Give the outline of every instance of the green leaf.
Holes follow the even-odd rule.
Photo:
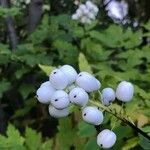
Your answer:
[[[59,131],[57,135],[57,149],[62,150],[70,150],[70,148],[73,144],[76,137],[77,139],[76,129],[74,128],[73,127],[72,123],[70,118],[64,118],[59,120],[59,124],[58,129]]]
[[[92,139],[90,139],[85,145],[84,150],[101,150],[101,148],[97,145],[96,140],[96,138]]]
[[[90,73],[92,73],[92,70],[84,54],[82,53],[80,53],[79,56],[79,67],[80,71],[86,71]]]
[[[39,149],[41,146],[41,140],[42,136],[41,138],[41,133],[38,133],[34,130],[30,128],[26,128],[25,135],[26,139],[25,142],[26,147],[27,145],[28,150],[39,150]]]
[[[39,64],[39,67],[48,77],[50,73],[55,69],[57,69],[55,67],[51,66],[50,66]]]
[[[17,70],[16,69],[15,75],[17,79],[20,79],[23,75],[29,71],[29,67],[28,69],[24,67],[21,68]]]
[[[62,40],[57,40],[53,42],[53,46],[55,50],[56,49],[58,51],[59,55],[59,59],[64,63],[71,64],[75,64],[77,62],[78,54],[78,50],[76,46],[66,41]]]
[[[130,150],[138,145],[138,142],[140,140],[136,137],[129,139],[123,147],[122,150]]]
[[[5,136],[1,135],[0,136],[0,149],[2,149],[2,147],[6,147],[7,143],[7,138]]]
[[[143,27],[149,31],[150,31],[150,21],[146,22],[148,23],[142,25]]]
[[[40,150],[52,150],[52,143],[53,145],[52,140],[47,140],[46,142],[42,143]]]
[[[4,79],[4,81],[3,79],[0,83],[0,99],[2,97],[3,93],[7,91],[10,87],[11,83]]]
[[[36,106],[36,104],[37,104],[35,99],[30,99],[27,101],[25,101],[25,106],[22,108],[16,110],[14,114],[11,118],[14,119],[19,117],[23,117],[29,113],[32,108]]]
[[[77,27],[75,28],[74,28],[73,32],[75,36],[75,37],[82,38],[84,35],[84,31],[82,27]]]
[[[34,92],[35,89],[33,85],[29,84],[22,84],[21,86],[20,84],[19,91],[22,96],[24,100],[25,99],[29,96],[29,94]]]
[[[132,134],[132,129],[130,127],[126,126],[120,126],[116,128],[115,127],[114,131],[116,134],[118,140],[125,138],[127,138],[131,136]],[[122,131],[127,131],[123,133],[122,132]]]
[[[149,150],[150,146],[150,144],[149,140],[141,135],[139,135],[140,139],[139,143],[141,147],[145,150]]]
[[[144,127],[141,129],[145,132],[150,133],[150,125],[148,125]]]
[[[20,146],[23,145],[24,141],[24,138],[20,135],[19,131],[12,125],[10,123],[7,129],[7,132],[6,132],[8,139],[7,137],[7,141],[9,144],[8,145],[12,147],[16,146]]]
[[[78,126],[79,129],[78,134],[80,137],[90,137],[95,135],[96,134],[96,130],[95,127],[82,121],[82,122],[79,123]]]

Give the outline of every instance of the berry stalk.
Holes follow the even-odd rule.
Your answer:
[[[150,140],[150,136],[146,133],[136,126],[130,121],[129,122],[128,116],[123,116],[117,113],[116,110],[113,109],[109,106],[107,106],[107,107],[100,103],[96,102],[92,100],[88,101],[93,105],[98,107],[107,112],[111,114],[126,124],[131,127],[131,128],[139,133],[149,140]]]

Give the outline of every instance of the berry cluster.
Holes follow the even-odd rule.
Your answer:
[[[97,6],[90,1],[88,1],[84,4],[80,4],[78,10],[77,8],[76,13],[72,15],[72,19],[74,20],[78,20],[82,23],[85,24],[87,24],[85,23],[90,24],[92,20],[95,20],[95,18],[97,15],[99,10]]]
[[[68,116],[70,112],[69,111],[71,104],[79,105],[82,109],[82,117],[84,121],[90,124],[95,125],[101,125],[104,119],[104,116],[101,110],[100,110],[95,106],[89,106],[88,104],[90,97],[90,93],[99,90],[101,86],[101,83],[92,75],[87,72],[80,72],[78,75],[76,71],[72,66],[68,65],[65,65],[57,69],[53,70],[49,76],[49,81],[47,81],[41,84],[40,88],[38,89],[36,93],[38,101],[45,104],[49,104],[49,113],[52,117],[59,118]],[[104,105],[108,105],[115,100],[116,96],[119,101],[127,102],[131,100],[133,96],[134,89],[132,84],[126,81],[122,81],[118,86],[115,93],[112,88],[107,88],[103,89],[100,95],[102,102]],[[106,129],[105,129],[98,134],[97,139],[97,144],[102,147],[105,148],[109,148],[113,146],[115,144],[116,140],[116,136],[114,132],[110,130]]]

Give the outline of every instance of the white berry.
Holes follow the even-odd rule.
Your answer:
[[[50,103],[51,99],[51,98],[53,94],[56,90],[51,86],[49,85],[50,86],[46,85],[44,86],[43,84],[37,91],[36,93],[38,101],[45,104]]]
[[[96,16],[99,10],[97,6],[94,6],[93,8],[93,12]]]
[[[72,20],[78,20],[79,18],[77,14],[73,14],[72,16]]]
[[[83,14],[83,11],[81,9],[77,9],[76,11],[76,15],[78,16],[79,19]]]
[[[59,110],[54,107],[50,105],[49,106],[49,113],[52,117],[56,118],[60,118],[65,117],[69,115],[69,108],[64,108],[66,109]]]
[[[56,70],[53,70],[49,77],[49,79],[54,88],[61,90],[66,88],[68,84],[69,83],[67,78],[65,74],[60,70],[58,69],[54,69]]]
[[[93,9],[93,3],[90,1],[86,1],[86,6],[89,10]]]
[[[103,121],[103,117],[104,119],[103,114],[100,110],[99,111],[97,107],[88,106],[84,108],[82,112],[82,117],[85,122],[95,125],[100,125]]]
[[[57,90],[52,96],[51,100],[51,104],[57,109],[63,109],[69,106],[70,103],[68,94],[64,91],[62,90]]]
[[[47,81],[43,83],[39,86],[41,87],[46,86],[51,86],[52,88],[52,84],[49,82],[51,81]]]
[[[82,24],[87,23],[87,19],[89,19],[85,16],[83,16],[80,21],[82,22],[80,23],[84,23]]]
[[[95,15],[91,12],[88,13],[88,18],[95,20]]]
[[[72,89],[69,94],[69,98],[71,102],[75,104],[80,106],[84,106],[88,103],[89,97],[87,93],[86,93],[84,89],[77,87],[73,89]]]
[[[71,83],[75,82],[77,76],[77,72],[76,71],[72,66],[68,65],[63,65],[60,69],[66,76],[68,79],[69,84],[73,84]]]
[[[86,6],[89,10],[91,12],[96,16],[99,10],[97,6],[90,1],[87,1],[86,4]]]
[[[111,103],[109,102],[113,102],[115,99],[115,93],[113,89],[111,88],[106,88],[102,90],[101,97],[102,102],[104,105],[108,105]]]
[[[133,97],[134,92],[134,88],[132,84],[131,83],[126,81],[122,81],[122,83],[121,81],[117,87],[116,92],[116,96],[118,100],[125,102],[131,101]]]
[[[110,148],[115,144],[116,140],[116,134],[112,131],[108,129],[106,129],[102,131],[98,134],[97,139],[97,144],[101,147],[106,149]]]
[[[78,9],[83,11],[87,9],[86,5],[82,4],[78,7],[80,8]]]
[[[90,74],[86,72],[82,72],[80,73],[79,73],[76,80],[76,84],[80,87],[84,89],[84,90],[88,92],[92,92],[98,90],[100,88],[101,84],[95,77]]]

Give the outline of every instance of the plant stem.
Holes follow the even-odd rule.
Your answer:
[[[12,16],[9,15],[5,17],[5,21],[6,23],[7,29],[9,40],[10,46],[13,51],[16,50],[18,43],[18,39],[15,28],[14,20]],[[9,0],[0,0],[0,5],[4,8],[9,8],[10,7],[9,4]]]
[[[112,107],[107,106],[109,107],[107,107],[100,103],[90,100],[90,102],[91,104],[96,106],[102,109],[111,114],[126,124],[139,133],[149,140],[150,140],[150,136],[146,133],[136,126],[131,122],[128,120],[128,116],[123,116],[117,113],[116,111],[114,112],[115,111],[110,108]]]

